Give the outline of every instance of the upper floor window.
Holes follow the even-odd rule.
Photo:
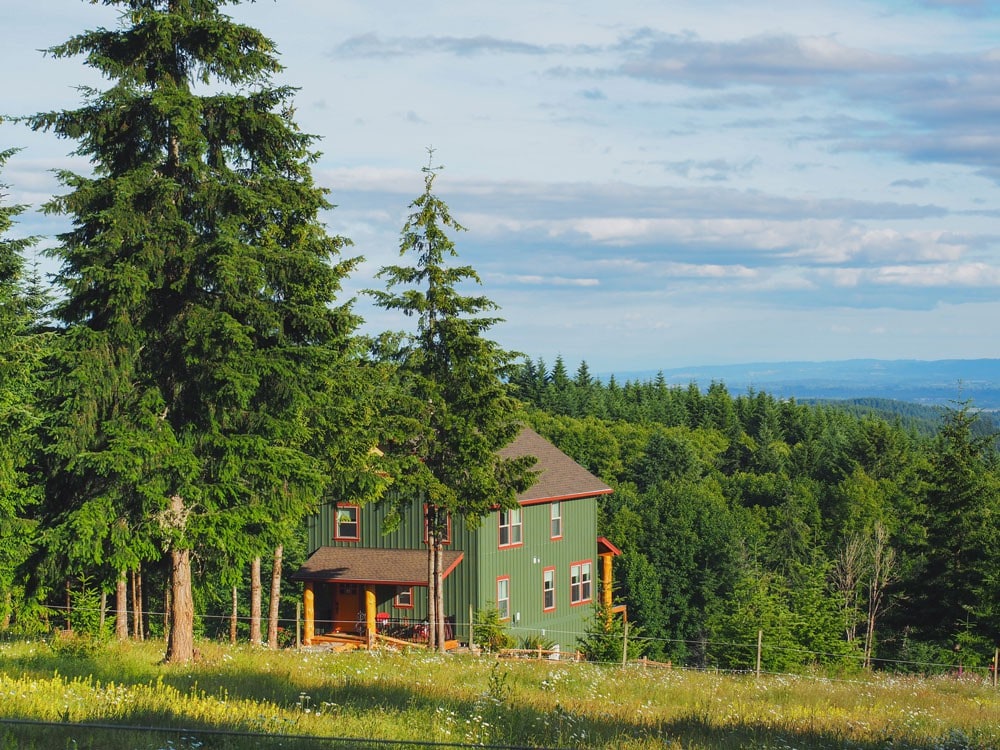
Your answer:
[[[499,511],[499,547],[520,546],[523,540],[522,533],[522,512],[520,508],[504,510]]]
[[[573,605],[585,603],[590,601],[592,597],[592,564],[590,560],[585,562],[575,563],[570,566],[570,600]]]
[[[555,568],[551,567],[543,570],[543,611],[551,611],[556,608],[555,589]]]
[[[502,577],[497,579],[497,607],[500,619],[505,620],[510,619],[510,581],[509,577]]]
[[[359,505],[337,505],[335,509],[334,539],[340,541],[360,541]]]
[[[557,539],[562,538],[562,520],[561,503],[557,501],[550,504],[550,535],[551,539]]]

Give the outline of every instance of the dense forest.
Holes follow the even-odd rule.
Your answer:
[[[768,637],[767,669],[789,669],[811,664],[983,664],[1000,640],[1000,488],[995,440],[971,404],[958,404],[930,422],[856,405],[806,404],[754,392],[732,395],[723,384],[668,386],[662,377],[646,382],[597,381],[582,362],[572,375],[563,362],[521,361],[486,338],[495,306],[487,297],[458,293],[480,281],[473,268],[449,265],[457,251],[449,236],[463,230],[431,190],[438,167],[425,167],[425,187],[401,233],[400,254],[414,263],[382,269],[387,289],[369,291],[379,304],[416,321],[416,331],[363,337],[350,302],[338,301],[342,284],[360,260],[343,254],[350,240],[328,235],[320,219],[328,194],[312,182],[313,141],[293,123],[292,89],[269,83],[280,67],[269,39],[220,13],[221,0],[124,1],[121,29],[88,31],[49,51],[55,57],[82,55],[112,83],[106,91],[86,89],[80,109],[23,116],[24,125],[75,141],[93,172],[59,174],[66,192],[45,206],[72,223],[50,252],[61,268],[48,290],[24,260],[35,239],[14,237],[22,206],[0,203],[0,630],[21,635],[62,629],[117,638],[165,637],[168,661],[189,661],[198,635],[278,645],[293,623],[294,596],[281,571],[303,560],[306,515],[330,498],[389,503],[408,492],[427,493],[431,539],[447,514],[479,517],[511,503],[529,479],[528,467],[496,457],[523,419],[615,489],[601,507],[600,531],[624,552],[615,569],[615,591],[648,655],[694,666],[745,666],[760,630]],[[0,151],[0,168],[15,154]],[[261,578],[270,569],[269,596]]]
[[[745,665],[759,629],[785,648],[771,652],[772,669],[790,668],[815,661],[876,664],[879,660],[943,664],[988,662],[1000,637],[997,615],[1000,575],[1000,488],[994,436],[981,431],[971,403],[945,410],[938,425],[884,417],[885,403],[867,411],[830,404],[803,404],[758,392],[732,396],[722,383],[671,388],[660,378],[644,382],[597,382],[583,362],[571,376],[560,357],[549,370],[543,361],[526,363],[513,381],[537,429],[616,488],[603,507],[602,532],[625,553],[616,573],[616,591],[656,656],[694,665]]]

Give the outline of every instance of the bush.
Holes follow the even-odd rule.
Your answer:
[[[495,652],[505,649],[513,648],[516,642],[507,630],[507,621],[501,620],[498,609],[493,605],[485,609],[476,611],[474,616],[473,633],[474,642],[488,652]]]
[[[623,658],[623,650],[625,646],[625,623],[623,618],[609,617],[604,607],[597,604],[585,630],[585,635],[578,639],[578,648],[588,661],[611,663],[620,663]],[[636,659],[641,657],[645,651],[645,645],[641,639],[642,631],[638,626],[628,625],[628,659]]]

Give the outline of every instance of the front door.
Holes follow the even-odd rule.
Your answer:
[[[334,630],[338,632],[356,632],[359,615],[361,611],[361,594],[360,587],[356,584],[349,584],[341,583],[336,585],[334,600]]]

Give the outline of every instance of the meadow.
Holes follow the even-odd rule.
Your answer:
[[[425,743],[574,748],[732,748],[985,749],[1000,747],[1000,691],[980,679],[861,673],[848,677],[730,674],[646,667],[528,660],[499,660],[487,656],[384,652],[272,651],[202,642],[198,662],[185,666],[161,664],[163,642],[86,645],[38,641],[0,643],[0,748],[143,748],[199,750],[203,748],[418,747]],[[83,725],[161,727],[168,731],[121,731]],[[11,723],[10,719],[54,722],[47,726]],[[341,742],[308,738],[359,738]]]

